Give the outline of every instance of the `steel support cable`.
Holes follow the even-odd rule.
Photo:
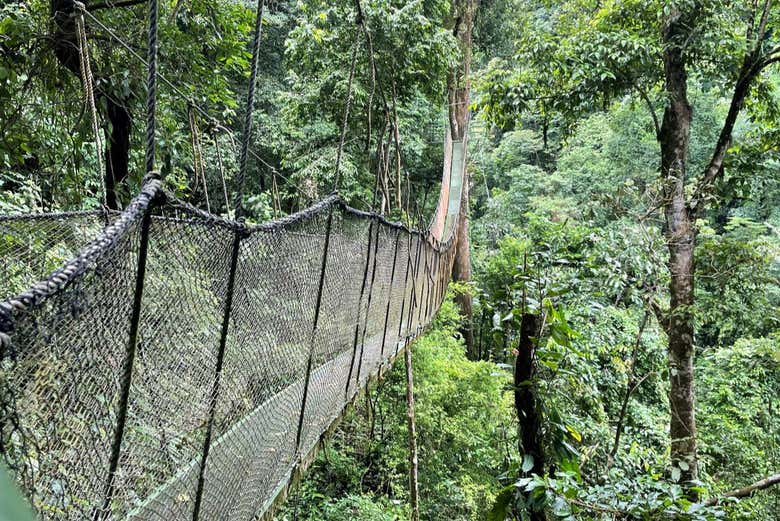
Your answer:
[[[94,134],[98,172],[102,193],[102,202],[103,206],[107,206],[107,190],[104,176],[103,155],[102,157],[103,149],[102,141],[100,137],[100,130],[94,92],[94,80],[91,68],[89,54],[89,50],[86,33],[84,13],[86,9],[84,4],[80,2],[75,2],[74,5],[77,11],[75,18],[77,33],[81,77],[84,94],[84,102],[89,107],[91,118],[92,129]]]
[[[95,508],[92,516],[94,521],[110,518],[110,506],[115,494],[117,472],[119,465],[122,446],[124,439],[130,399],[131,386],[136,355],[138,350],[143,297],[145,288],[149,240],[152,211],[160,196],[159,174],[152,172],[145,177],[141,194],[148,201],[142,210],[139,247],[136,259],[136,269],[129,332],[123,363],[116,417],[116,423],[112,439],[109,458],[107,478],[101,507]],[[130,222],[130,218],[126,218],[128,213],[127,209],[118,222]],[[143,201],[138,195],[136,200],[143,206]],[[96,248],[94,255],[100,253]],[[118,233],[118,229],[111,232]]]
[[[358,363],[356,379],[357,384],[359,385],[360,381],[364,351],[366,342],[366,336],[368,328],[369,313],[370,313],[373,294],[373,290],[375,279],[376,279],[379,238],[380,227],[377,223],[376,230],[376,236],[374,241],[373,256],[373,265],[371,271],[371,276],[366,307],[366,313],[362,332],[360,352]]]
[[[193,158],[193,166],[195,181],[195,187],[193,193],[197,188],[199,182],[203,182],[203,188],[207,211],[211,213],[208,189],[205,172],[205,167],[202,150],[200,133],[193,108],[192,103],[188,103],[188,120],[190,128],[191,143]]]
[[[365,292],[371,258],[373,229],[375,225],[375,221],[371,220],[368,229],[368,238],[366,250],[366,257],[361,286],[358,299],[358,310],[355,322],[354,334],[352,350],[352,356],[349,371],[346,382],[345,391],[345,401],[349,401],[349,391],[356,359],[360,328],[361,309]],[[369,310],[367,306],[365,312],[367,316]]]
[[[239,219],[243,217],[243,196],[244,186],[247,168],[247,159],[251,137],[252,121],[253,114],[259,57],[260,39],[261,39],[263,10],[264,0],[257,0],[257,5],[253,41],[252,59],[250,76],[245,109],[244,127],[239,158],[239,168],[238,177],[236,181],[235,208],[235,216]]]
[[[234,234],[228,278],[223,310],[220,338],[211,390],[209,395],[208,416],[199,469],[195,500],[192,517],[193,521],[199,521],[205,483],[205,473],[212,442],[216,413],[221,387],[223,369],[234,296],[235,282],[241,241],[244,235],[240,230],[236,230]]]
[[[340,168],[343,152],[345,138],[346,136],[350,111],[353,98],[352,93],[357,60],[357,56],[360,39],[358,35],[353,45],[351,60],[351,66],[348,79],[347,94],[338,148],[335,167],[335,172],[334,191],[338,190],[340,178]]]
[[[272,170],[272,190],[274,213],[274,217],[277,218],[281,215],[281,204],[278,187],[277,181],[277,177],[276,172]]]
[[[217,128],[224,131],[230,138],[233,143],[235,143],[234,132],[223,125],[204,108],[192,100],[191,96],[178,87],[163,74],[158,71],[157,75],[159,79],[184,101],[192,102],[193,107],[201,116],[210,121],[215,123]],[[85,11],[85,15],[97,26],[104,31],[137,60],[144,66],[148,66],[148,61],[144,58],[127,43],[124,38],[115,31],[104,24],[89,11]],[[306,190],[297,185],[290,177],[286,176],[280,172],[272,165],[266,161],[250,148],[247,153],[286,182],[286,185],[292,188],[300,195],[304,196],[309,203],[313,201]],[[373,206],[368,203],[360,197],[353,196],[353,199],[363,204],[365,208],[372,210]]]
[[[219,172],[222,188],[225,204],[225,211],[228,212],[230,207],[230,203],[229,198],[225,176],[225,172],[220,143],[219,140],[219,128],[212,128],[212,137],[214,141],[215,151],[217,159],[217,164]]]
[[[147,86],[146,127],[146,173],[154,172],[155,154],[156,105],[157,85],[157,44],[158,22],[158,0],[148,0],[148,63]]]
[[[318,288],[310,337],[308,358],[302,398],[301,410],[298,423],[296,438],[296,451],[300,462],[301,454],[300,455],[302,437],[302,433],[308,396],[315,349],[315,343],[319,329],[319,321],[324,290],[325,279],[330,245],[334,210],[331,204],[326,223],[326,227],[324,243],[320,269]]]

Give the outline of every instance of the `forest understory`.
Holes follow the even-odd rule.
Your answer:
[[[336,190],[350,205],[425,230],[438,205],[446,133],[467,143],[465,195],[460,202],[453,281],[435,323],[412,347],[420,519],[411,497],[406,371],[402,360],[354,403],[275,515],[277,521],[547,521],[676,520],[780,521],[780,4],[772,0],[273,0],[252,5],[226,0],[160,0],[157,167],[167,191],[205,211],[255,224],[300,211]],[[84,2],[84,34],[79,31],[77,5],[67,0],[5,0],[0,7],[0,214],[125,208],[144,181],[146,85],[146,1]],[[6,286],[22,292],[31,276],[26,267],[9,265]],[[38,261],[52,271],[69,258],[57,243]],[[251,51],[255,24],[262,29],[256,56]],[[255,58],[256,92],[248,93]],[[93,68],[86,84],[85,55]]]

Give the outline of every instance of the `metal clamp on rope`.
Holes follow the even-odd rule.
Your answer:
[[[144,177],[142,181],[142,184],[146,184],[154,180],[158,180],[157,181],[161,180],[161,175],[159,171],[149,171]]]
[[[13,330],[12,311],[12,307],[7,303],[0,303],[0,353],[4,353],[11,348],[11,341],[10,334]]]

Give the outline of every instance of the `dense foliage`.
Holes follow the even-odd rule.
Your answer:
[[[780,471],[780,158],[778,154],[778,71],[768,65],[755,77],[735,125],[717,178],[707,189],[693,223],[696,275],[692,304],[680,310],[694,327],[695,410],[698,424],[698,477],[686,482],[687,464],[670,455],[670,364],[663,309],[670,303],[669,245],[663,207],[669,201],[659,142],[668,95],[663,57],[670,49],[660,36],[673,12],[695,12],[697,25],[683,46],[692,119],[683,198],[692,198],[708,168],[750,41],[745,30],[757,2],[482,0],[474,32],[469,150],[471,237],[474,281],[450,290],[474,296],[474,349],[467,354],[459,330],[463,324],[450,298],[433,328],[413,346],[423,520],[541,520],[681,519],[780,520],[780,489],[768,488],[745,500],[705,501]],[[448,74],[461,61],[449,0],[362,0],[362,27],[353,1],[285,0],[266,5],[245,206],[252,221],[301,208],[334,189],[336,159],[346,106],[351,97],[338,188],[353,205],[424,223],[435,204],[441,170]],[[13,0],[0,7],[0,213],[98,207],[106,174],[98,171],[97,153],[116,160],[117,106],[129,114],[128,176],[115,176],[119,206],[128,202],[143,177],[144,66],[129,50],[144,53],[145,10],[142,3],[120,7],[95,2],[86,20],[104,151],[97,151],[79,77],[54,53],[58,40],[50,9],[58,1]],[[238,1],[161,0],[160,68],[177,90],[161,82],[158,116],[159,164],[168,187],[198,206],[229,215],[249,69],[254,11]],[[305,478],[276,517],[281,520],[395,520],[409,517],[405,375],[402,367],[394,369],[351,409]],[[533,389],[538,409],[541,463],[524,451],[514,397],[519,387]],[[534,340],[533,377],[518,386],[513,382],[525,314],[543,317]],[[775,5],[759,50],[770,59],[778,53]],[[73,252],[62,247],[42,253],[52,269]],[[22,272],[10,283],[22,287],[31,276]]]

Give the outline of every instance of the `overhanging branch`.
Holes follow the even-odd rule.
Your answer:
[[[111,8],[131,7],[136,5],[145,4],[148,0],[124,0],[117,2],[111,2],[110,0],[108,1],[91,5],[87,8],[90,12],[102,9]]]
[[[780,484],[780,473],[778,473],[767,477],[743,488],[732,490],[709,499],[703,503],[706,506],[713,506],[717,505],[725,498],[744,498],[752,496],[756,492]]]

